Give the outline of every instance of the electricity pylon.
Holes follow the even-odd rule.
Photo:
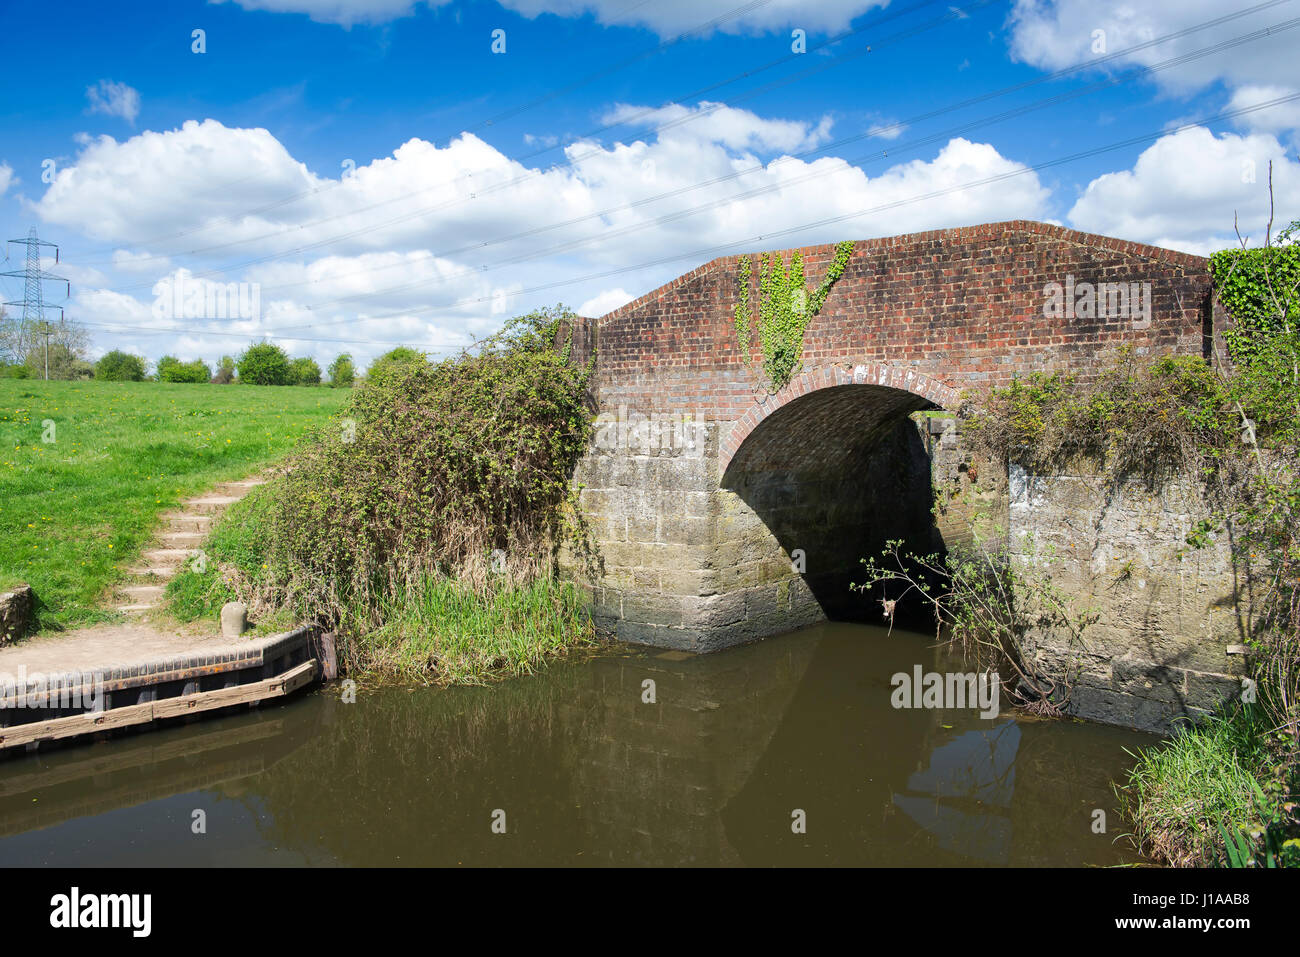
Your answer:
[[[30,335],[35,334],[45,336],[45,377],[48,381],[48,352],[49,338],[55,331],[46,318],[44,311],[58,309],[63,323],[63,310],[61,306],[47,306],[43,299],[43,281],[63,281],[68,283],[67,296],[70,297],[70,282],[64,277],[60,277],[42,269],[40,248],[45,245],[55,249],[55,264],[59,262],[57,245],[39,239],[34,225],[25,239],[10,239],[8,243],[19,243],[27,245],[25,270],[4,272],[0,276],[24,278],[24,298],[20,301],[6,301],[3,306],[22,306],[18,342],[26,343]],[[6,246],[6,262],[8,259],[8,251]]]

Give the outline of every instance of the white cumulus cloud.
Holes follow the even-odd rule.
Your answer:
[[[1216,0],[1033,0],[1017,0],[1008,21],[1011,32],[1010,51],[1014,58],[1049,71],[1097,60],[1141,44],[1194,28],[1241,10]],[[1152,73],[1151,80],[1167,92],[1184,95],[1222,83],[1231,88],[1294,84],[1296,46],[1300,43],[1300,29],[1292,28]],[[1249,34],[1294,18],[1296,14],[1285,5],[1276,6],[1218,23],[1120,57],[1107,66],[1112,69],[1136,65],[1147,66]]]
[[[452,351],[495,329],[505,316],[557,301],[580,302],[583,314],[600,315],[714,256],[745,250],[787,247],[1013,218],[1042,218],[1049,210],[1049,193],[1032,171],[986,144],[955,138],[930,156],[868,171],[833,156],[807,161],[784,153],[825,139],[830,121],[798,122],[726,109],[629,142],[584,141],[567,146],[563,164],[528,168],[467,132],[442,145],[415,138],[337,178],[312,171],[265,129],[230,128],[212,119],[126,138],[89,137],[32,208],[43,221],[111,245],[101,258],[79,264],[112,276],[77,293],[84,321],[145,327],[140,342],[183,342],[210,361],[260,335],[289,340],[321,361],[347,349],[363,363],[398,341],[435,351]],[[158,281],[182,274],[198,281],[257,283],[261,312],[249,319],[155,317],[150,307]],[[671,107],[665,113],[688,120],[693,114]],[[307,343],[308,339],[364,341]]]
[[[579,315],[594,318],[602,316],[630,302],[637,297],[621,288],[607,289],[583,303],[575,309]]]
[[[1300,209],[1286,207],[1300,191],[1300,162],[1289,156],[1275,137],[1267,134],[1215,134],[1203,127],[1194,127],[1163,137],[1142,152],[1132,169],[1109,173],[1093,179],[1068,214],[1072,227],[1204,255],[1238,244],[1233,226],[1235,216],[1243,234],[1259,245],[1269,216],[1268,167],[1272,160],[1274,193],[1279,206],[1277,227],[1300,215]]]
[[[801,152],[815,147],[829,139],[832,119],[824,115],[816,124],[799,121],[765,119],[750,111],[726,106],[721,103],[702,101],[696,107],[674,104],[657,108],[620,103],[602,115],[600,122],[605,125],[624,124],[653,128],[660,142],[675,140],[690,142],[715,143],[735,151],[751,150],[758,152]]]
[[[1276,133],[1300,130],[1300,98],[1281,103],[1274,102],[1299,93],[1295,87],[1248,85],[1234,90],[1229,105],[1229,110],[1247,109],[1267,103],[1274,104],[1237,117],[1237,124],[1253,131]]]

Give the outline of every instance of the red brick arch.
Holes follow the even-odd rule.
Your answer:
[[[912,367],[870,361],[854,364],[846,363],[829,365],[802,373],[776,393],[759,400],[735,422],[721,443],[719,453],[719,474],[724,474],[729,464],[746,440],[768,417],[787,404],[818,390],[849,385],[871,385],[896,389],[917,395],[943,408],[955,410],[960,403],[960,395],[957,389]]]

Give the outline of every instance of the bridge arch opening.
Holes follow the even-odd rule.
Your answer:
[[[934,519],[931,464],[923,425],[912,418],[913,413],[955,405],[952,391],[914,374],[889,370],[867,374],[858,366],[853,376],[816,376],[813,382],[799,380],[770,400],[762,415],[734,427],[743,433],[723,449],[720,487],[734,496],[727,520],[740,541],[741,573],[757,588],[783,581],[789,592],[792,628],[820,619],[881,621],[880,595],[857,593],[849,584],[863,581],[861,559],[880,555],[888,541],[902,539],[906,549],[921,554],[944,551],[944,541]],[[927,611],[915,604],[901,611],[915,619]]]

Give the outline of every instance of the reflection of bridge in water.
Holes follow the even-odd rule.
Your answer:
[[[1089,725],[980,720],[970,712],[898,711],[889,706],[891,673],[941,664],[926,639],[849,625],[829,625],[715,655],[683,658],[646,652],[557,662],[537,676],[481,688],[363,693],[355,705],[341,705],[329,691],[258,715],[177,730],[149,743],[118,742],[0,768],[0,802],[6,835],[41,827],[56,844],[64,822],[183,793],[217,789],[259,811],[257,863],[275,863],[307,853],[352,865],[413,864],[735,865],[1116,863],[1122,858],[1109,837],[1090,833],[1091,808],[1112,808],[1107,781],[1125,764],[1119,749],[1143,736]],[[508,834],[490,833],[490,816],[496,808],[507,812]],[[807,834],[791,832],[793,810],[807,812]],[[656,703],[642,703],[645,680],[654,680]]]

